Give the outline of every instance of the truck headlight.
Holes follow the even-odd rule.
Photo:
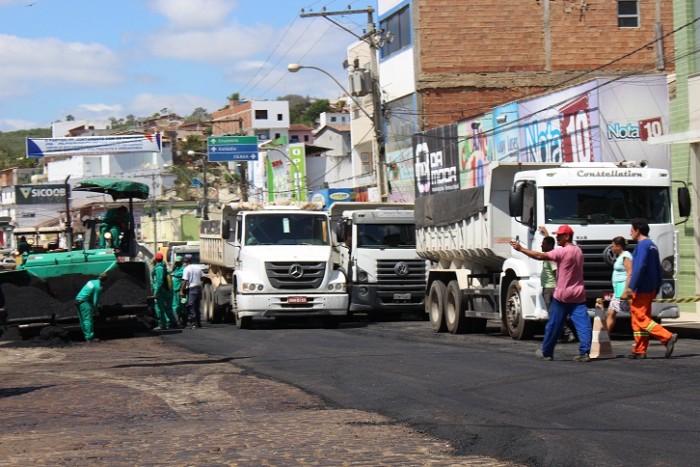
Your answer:
[[[327,289],[330,291],[338,291],[342,292],[346,291],[346,284],[344,283],[332,283],[328,284]]]
[[[675,287],[673,282],[671,281],[664,281],[661,286],[662,298],[673,298],[675,294]]]
[[[357,268],[357,274],[358,282],[362,283],[363,282],[367,282],[368,280],[368,273],[360,268]]]
[[[672,257],[667,257],[662,260],[661,265],[662,269],[666,276],[672,276],[674,271],[674,262]]]
[[[264,287],[262,284],[250,283],[243,283],[242,286],[242,291],[245,292],[249,292],[262,291]]]

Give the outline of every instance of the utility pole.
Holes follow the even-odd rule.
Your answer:
[[[73,230],[71,222],[70,201],[70,185],[68,182],[70,175],[65,178],[64,184],[65,198],[66,219],[65,228],[66,242],[66,246],[68,251],[72,251],[73,241]]]
[[[355,10],[351,9],[340,11],[324,11],[317,13],[306,13],[302,10],[300,17],[322,17],[368,44],[371,50],[370,65],[371,84],[374,135],[373,148],[373,155],[377,186],[381,201],[388,201],[388,184],[386,176],[386,157],[384,137],[382,130],[382,114],[381,91],[379,83],[378,58],[377,60],[378,44],[376,37],[378,32],[374,24],[373,16],[374,10],[371,6],[364,9]],[[357,14],[367,13],[367,31],[363,36],[359,36],[330,18],[330,16]]]
[[[203,183],[204,197],[203,201],[202,220],[209,220],[209,211],[208,206],[209,208],[208,197],[208,187],[206,167],[207,162],[206,158],[202,158]]]

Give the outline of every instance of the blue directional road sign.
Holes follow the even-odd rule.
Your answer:
[[[208,152],[208,160],[216,162],[245,161],[253,161],[258,160],[258,140],[257,136],[212,136],[207,138]]]

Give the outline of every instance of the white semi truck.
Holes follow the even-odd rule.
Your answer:
[[[292,317],[321,317],[328,326],[336,326],[338,318],[347,314],[348,300],[345,276],[334,261],[332,235],[329,217],[319,203],[304,203],[275,205],[252,202],[224,204],[216,220],[202,221],[200,227],[200,259],[209,269],[203,279],[202,302],[203,319],[216,320],[231,312],[238,328],[248,328],[253,317],[277,318]]]
[[[542,297],[540,281],[541,263],[513,250],[508,242],[515,239],[530,249],[539,250],[542,237],[537,226],[544,225],[551,232],[564,223],[574,229],[574,241],[583,251],[587,305],[591,314],[596,300],[611,290],[611,274],[614,257],[609,247],[614,236],[629,237],[631,218],[646,218],[651,228],[650,237],[658,246],[664,273],[663,284],[658,297],[667,299],[676,297],[677,241],[671,192],[672,184],[668,171],[631,163],[565,163],[556,166],[539,164],[503,163],[492,162],[488,165],[489,175],[484,186],[416,198],[417,251],[420,256],[431,261],[427,285],[426,309],[434,332],[483,332],[488,319],[501,320],[502,328],[514,339],[527,339],[542,328],[548,317]],[[659,319],[679,317],[679,308],[675,303],[654,303],[653,316]],[[689,217],[690,201],[687,186],[678,188],[678,210],[681,217]]]
[[[425,287],[429,263],[417,255],[416,250],[413,204],[389,203],[337,202],[330,206],[329,211],[339,243],[337,247],[341,269],[347,277],[350,300],[349,311],[366,313],[370,315],[385,313],[420,312],[424,310]]]

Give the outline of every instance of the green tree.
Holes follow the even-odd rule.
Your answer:
[[[190,122],[205,122],[211,120],[211,115],[203,107],[198,107],[187,117],[186,117],[185,121]]]
[[[304,111],[301,116],[301,123],[314,127],[321,113],[330,111],[331,107],[329,101],[326,99],[318,99],[309,105]]]

